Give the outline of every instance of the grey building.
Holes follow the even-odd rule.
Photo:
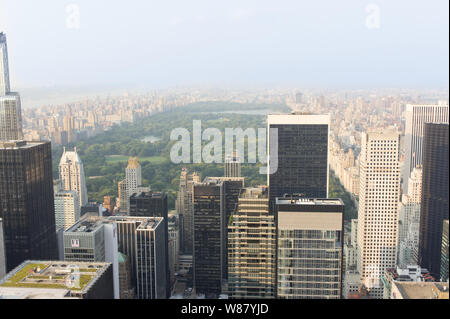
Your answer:
[[[74,261],[87,262],[109,262],[113,264],[114,296],[117,300],[120,294],[119,289],[118,249],[117,236],[117,227],[115,223],[105,218],[100,217],[86,216],[64,232],[64,236],[63,240],[64,246],[64,260],[70,262]]]
[[[341,199],[310,199],[291,196],[276,199],[277,241],[277,297],[283,299],[340,299],[342,295],[343,243],[343,228],[344,205]]]
[[[443,223],[442,237],[441,254],[441,258],[440,277],[441,281],[448,281],[449,277],[449,221],[447,218]]]

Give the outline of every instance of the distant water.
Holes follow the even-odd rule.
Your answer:
[[[161,138],[155,136],[149,135],[151,136],[147,136],[141,139],[140,141],[148,143],[153,143],[161,140]]]
[[[232,114],[251,115],[267,115],[273,113],[277,113],[276,111],[269,109],[260,109],[256,110],[232,110],[228,111],[212,112],[207,111],[203,112],[197,112],[195,113],[208,114]]]

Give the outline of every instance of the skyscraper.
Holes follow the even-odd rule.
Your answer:
[[[62,227],[66,230],[78,221],[80,217],[80,210],[79,201],[77,192],[73,191],[65,191],[61,190],[55,193],[55,214],[56,228],[58,229]]]
[[[169,239],[168,230],[168,209],[167,194],[163,192],[142,192],[138,193],[134,193],[129,199],[129,212],[130,216],[145,217],[164,217],[161,223],[164,230],[164,238],[166,239],[164,245],[166,262],[165,263],[166,267],[169,267],[168,237]],[[169,299],[171,290],[170,277],[170,273],[167,268],[166,275],[166,279],[165,283],[166,287],[164,290]]]
[[[221,186],[213,182],[209,183],[200,183],[194,184],[194,208],[193,225],[194,229],[193,234],[193,258],[194,288],[198,294],[204,294],[208,297],[216,297],[221,293],[222,285],[222,227],[221,204]]]
[[[344,203],[339,199],[311,199],[288,195],[282,198],[276,198],[277,242],[277,297],[283,299],[340,299],[342,295],[343,261],[343,231]]]
[[[449,124],[426,123],[424,127],[423,150],[423,164],[422,197],[420,217],[419,252],[419,262],[421,266],[428,269],[435,278],[440,278],[441,245],[442,239],[443,220],[449,218]]]
[[[138,157],[130,157],[128,161],[128,164],[125,170],[126,182],[126,186],[127,194],[128,198],[133,194],[137,192],[138,186],[142,186],[142,179],[141,166],[138,161]]]
[[[240,161],[239,156],[238,157],[235,151],[232,155],[226,156],[225,160],[224,171],[224,176],[227,177],[241,177],[241,165]]]
[[[448,123],[449,119],[449,111],[448,104],[442,104],[444,103],[436,105],[415,105],[407,104],[405,114],[406,114],[405,141],[405,162],[402,170],[403,188],[403,192],[405,195],[408,191],[408,178],[415,167],[422,164],[423,148],[424,124],[427,123]]]
[[[23,140],[21,110],[21,103],[19,94],[14,92],[10,92],[9,68],[8,63],[8,57],[6,37],[5,33],[0,33],[0,141],[17,140]]]
[[[7,268],[8,272],[27,259],[36,259],[53,260],[57,258],[57,252],[53,185],[51,151],[50,142],[35,142],[11,141],[9,142],[0,142],[0,216],[3,220]]]
[[[370,291],[371,296],[382,299],[383,293],[383,287],[380,281],[386,268],[395,268],[397,260],[398,220],[398,204],[400,193],[399,148],[399,133],[393,129],[374,129],[366,133],[362,133],[361,142],[360,167],[360,182],[358,218],[358,255],[361,279],[364,284]]]
[[[268,115],[269,149],[270,156],[269,161],[269,170],[268,179],[270,200],[273,201],[275,197],[281,197],[285,194],[299,194],[304,197],[315,198],[326,198],[328,194],[329,172],[328,157],[329,115],[293,114],[287,115]],[[276,145],[272,142],[270,136],[273,132],[277,132],[278,139]],[[278,156],[272,157],[277,148]]]
[[[274,215],[270,213],[269,208],[268,190],[266,186],[257,188],[246,188],[242,189],[239,197],[237,210],[231,215],[228,223],[228,294],[231,299],[254,298],[275,298],[276,247]]]
[[[62,185],[62,189],[68,191],[72,190],[77,192],[79,200],[80,207],[85,206],[88,202],[88,198],[85,178],[84,169],[83,163],[77,152],[76,148],[72,151],[68,151],[64,148],[63,154],[60,160],[59,167],[60,177]]]

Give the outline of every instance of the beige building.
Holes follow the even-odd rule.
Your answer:
[[[243,188],[238,200],[238,209],[230,218],[228,226],[228,289],[229,297],[233,299],[254,298],[275,298],[275,259],[276,245],[274,216],[269,211],[269,203],[267,187],[259,188]]]
[[[392,284],[391,299],[449,299],[449,283],[433,282],[402,282],[394,281]]]
[[[397,260],[398,220],[398,204],[400,192],[399,147],[399,133],[393,129],[377,129],[362,134],[362,141],[360,161],[360,185],[358,219],[358,255],[361,278],[362,282],[369,290],[371,297],[382,298],[383,294],[382,277],[386,268],[395,268]]]

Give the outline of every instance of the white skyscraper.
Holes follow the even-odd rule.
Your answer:
[[[0,33],[0,140],[19,140],[23,139],[20,97],[18,93],[10,92],[9,70],[8,63],[8,57],[6,37],[4,33]]]
[[[377,129],[362,134],[360,162],[360,181],[358,221],[358,255],[361,279],[363,284],[369,289],[371,295],[378,298],[382,298],[383,294],[382,276],[386,268],[392,268],[396,266],[397,256],[398,224],[398,204],[400,193],[399,143],[399,133],[393,129]]]
[[[241,177],[241,165],[240,160],[238,155],[234,151],[233,155],[230,155],[226,156],[225,160],[224,171],[224,176],[227,177]]]
[[[66,230],[78,221],[80,217],[80,204],[77,192],[75,191],[67,191],[61,190],[55,194],[55,216],[56,228],[58,229],[62,227]]]
[[[405,195],[408,191],[408,178],[415,167],[422,164],[422,147],[423,141],[424,123],[448,123],[449,119],[449,111],[448,104],[441,103],[437,105],[415,105],[407,104],[405,114],[406,114],[405,139],[405,162],[402,171],[403,185],[403,192]]]
[[[64,151],[60,161],[59,167],[60,177],[62,185],[62,189],[67,191],[72,190],[77,192],[80,204],[80,207],[86,205],[88,201],[87,191],[83,164],[77,152],[76,148],[72,151],[67,151],[64,147]]]
[[[137,157],[130,157],[128,161],[128,166],[127,166],[125,171],[126,179],[126,183],[127,197],[129,198],[130,196],[138,191],[138,187],[141,186],[142,182],[141,166],[140,165]]]

